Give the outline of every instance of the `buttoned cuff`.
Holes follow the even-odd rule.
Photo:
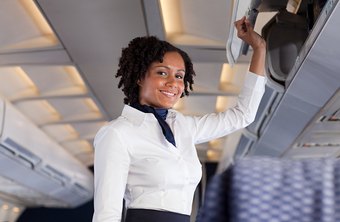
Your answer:
[[[244,86],[244,87],[258,89],[262,89],[265,85],[267,80],[265,76],[258,75],[252,72],[248,71],[245,77]]]

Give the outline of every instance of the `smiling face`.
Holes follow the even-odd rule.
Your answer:
[[[176,52],[168,52],[164,54],[163,63],[157,62],[153,62],[149,67],[146,73],[145,78],[139,81],[139,100],[140,104],[144,105],[148,105],[157,108],[172,108],[174,104],[178,101],[182,94],[184,89],[184,83],[185,67],[184,62],[180,54]]]

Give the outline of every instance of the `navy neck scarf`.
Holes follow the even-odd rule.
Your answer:
[[[169,126],[165,121],[168,111],[168,109],[161,109],[163,108],[156,109],[150,106],[144,105],[142,105],[138,103],[132,103],[131,106],[145,113],[153,113],[158,122],[162,129],[163,134],[167,140],[171,143],[176,147],[176,145],[174,137],[172,132]]]

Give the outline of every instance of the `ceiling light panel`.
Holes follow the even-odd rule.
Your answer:
[[[181,16],[182,16],[179,9],[180,7],[180,1],[178,0],[166,1],[168,0],[159,0],[161,9],[164,28],[166,32],[167,35],[171,35],[181,33],[183,33],[182,20]]]
[[[93,165],[93,149],[92,144],[85,140],[76,140],[72,141],[68,141],[64,143],[62,143],[63,148],[64,147],[74,156],[80,161],[86,165],[88,166]]]
[[[84,140],[75,140],[73,141],[68,141],[63,143],[62,145],[75,156],[80,155],[78,154],[88,153],[92,153],[93,150],[91,145],[88,141]]]
[[[196,92],[202,89],[202,90],[207,91],[212,91],[210,90],[215,89],[219,86],[220,78],[220,74],[222,69],[222,65],[218,63],[194,63],[194,69],[196,73],[196,75],[194,78],[194,83],[193,88],[195,93]]]
[[[233,66],[230,65],[225,63],[223,66],[221,74],[220,79],[219,89],[224,92],[233,95],[237,96],[240,92],[243,86],[245,76],[248,71],[248,64],[237,64]]]
[[[89,122],[85,121],[86,122],[78,122],[67,124],[50,124],[43,126],[42,125],[42,129],[59,143],[78,139],[89,140],[93,140],[100,127],[101,127],[108,122],[102,121]]]
[[[23,100],[25,101],[20,101],[16,103],[15,104],[17,108],[35,123],[35,124],[40,125],[57,122],[61,120],[63,118],[62,117],[54,107],[46,100]]]
[[[224,63],[223,66],[222,71],[220,75],[220,80],[221,84],[225,83],[230,84],[232,84],[236,86],[241,87],[243,86],[245,76],[248,71],[249,67],[249,64],[245,63],[242,63],[236,64],[232,66],[230,64]]]
[[[217,97],[216,106],[216,111],[218,112],[222,112],[229,108],[230,108],[236,105],[237,99],[237,97],[229,96],[219,96]]]
[[[94,153],[92,152],[90,153],[85,153],[79,154],[75,157],[85,165],[88,166],[88,167],[93,166],[94,162],[93,163],[94,159]]]
[[[73,128],[71,124],[50,124],[48,125],[42,126],[42,129],[50,136],[59,143],[66,141],[78,139],[79,137],[79,133]]]
[[[183,45],[218,48],[224,48],[228,34],[230,19],[228,16],[228,9],[231,9],[231,1],[215,1],[210,4],[208,9],[204,0],[197,1],[191,0],[185,0],[181,1],[177,0],[170,1],[164,0],[160,0],[160,4],[163,23],[167,39],[172,42],[179,45]],[[209,19],[206,19],[208,15]]]
[[[94,102],[90,97],[65,97],[61,98],[53,98],[45,99],[27,100],[19,101],[15,103],[16,107],[38,125],[52,124],[60,122],[79,121],[99,120],[103,118],[102,114]]]
[[[204,0],[181,0],[180,3],[180,9],[184,32],[207,39],[209,39],[213,41],[220,42],[221,46],[225,48],[225,43],[227,39],[229,27],[230,20],[229,16],[232,9],[231,1],[225,0],[213,1],[209,3],[209,7],[207,7],[207,2]]]
[[[87,93],[86,86],[77,70],[74,66],[22,66],[22,68],[25,72],[35,84],[38,89],[41,96],[53,96],[74,95],[78,95]]]
[[[91,140],[93,139],[100,128],[108,122],[104,121],[96,121],[94,122],[84,122],[72,123],[73,128],[78,132],[79,136],[79,138],[87,140]]]
[[[21,99],[21,98],[37,96],[38,94],[38,89],[26,73],[19,67],[0,67],[0,94],[1,94],[8,99],[11,100]]]
[[[0,67],[0,93],[11,101],[21,100],[23,99],[41,96],[59,96],[82,95],[86,94],[88,91],[85,84],[77,70],[74,66],[17,66],[13,67]]]
[[[167,35],[167,40],[177,45],[187,46],[203,48],[215,48],[220,49],[224,47],[224,43],[222,42],[195,35],[186,33],[175,33],[177,34]]]
[[[103,117],[99,109],[94,102],[90,97],[78,98],[70,98],[64,97],[66,98],[54,98],[48,99],[49,103],[55,108],[62,117],[62,120],[67,122],[68,121],[76,121],[93,120],[100,119]]]
[[[36,6],[33,0],[19,0],[15,1],[11,0],[2,0],[0,10],[1,17],[0,24],[0,28],[5,35],[0,35],[0,52],[7,52],[27,50],[40,48],[52,48],[61,47],[57,39],[52,30]]]
[[[17,219],[25,209],[23,206],[16,205],[12,203],[6,202],[0,200],[0,221],[17,221]]]
[[[210,149],[206,151],[206,157],[207,157],[206,161],[217,162],[219,161],[221,156],[221,152],[217,150]]]

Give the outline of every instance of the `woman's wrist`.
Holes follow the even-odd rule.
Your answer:
[[[264,47],[262,46],[263,47],[258,47],[254,49],[253,48],[253,53],[250,65],[249,70],[250,71],[256,74],[264,76],[265,65],[266,49],[264,45]]]
[[[264,51],[265,53],[266,49],[266,42],[262,39],[263,38],[259,36],[258,38],[262,38],[257,42],[255,42],[257,43],[250,46],[253,48],[253,51]]]

